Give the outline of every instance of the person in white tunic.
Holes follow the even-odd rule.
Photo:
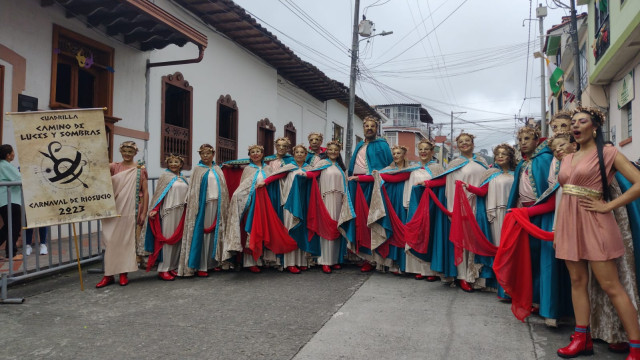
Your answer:
[[[198,150],[201,160],[192,172],[187,202],[187,211],[185,219],[185,229],[182,241],[182,246],[178,271],[178,276],[190,276],[207,277],[211,268],[215,271],[221,271],[219,259],[221,252],[222,239],[226,223],[227,210],[229,205],[229,198],[227,186],[224,176],[220,167],[214,163],[215,150],[211,144],[202,144]]]
[[[331,141],[327,143],[326,158],[320,161],[316,164],[316,168],[321,169],[318,182],[323,201],[330,215],[333,220],[339,221],[344,208],[350,207],[347,191],[347,178],[345,172],[346,168],[342,160],[341,155],[342,145],[336,141]],[[317,260],[318,264],[322,266],[322,272],[329,274],[334,270],[341,269],[341,265],[346,251],[346,245],[344,237],[340,235],[339,239],[331,240],[320,237],[321,254]],[[321,155],[322,158],[326,157]]]
[[[413,185],[423,185],[425,180],[429,180],[433,177],[442,174],[444,171],[443,167],[433,158],[434,152],[435,144],[428,139],[423,139],[417,144],[420,161],[420,167],[412,172],[409,179],[408,184]],[[408,244],[405,249],[406,257],[406,273],[415,274],[415,280],[421,280],[425,278],[429,281],[436,281],[439,275],[430,268],[430,263],[419,258],[416,254],[411,251],[411,248]],[[403,204],[406,209],[409,208],[412,186],[405,186],[403,197]]]
[[[179,263],[182,234],[184,226],[184,221],[183,219],[189,186],[186,179],[182,176],[181,171],[185,161],[179,156],[171,153],[165,160],[167,170],[161,175],[155,192],[152,199],[152,209],[149,213],[150,221],[154,220],[159,214],[162,230],[162,237],[169,239],[179,233],[179,239],[174,243],[169,242],[162,245],[162,260],[158,265],[157,269],[159,278],[166,281],[171,281],[175,279]],[[155,250],[151,244],[146,243],[148,252]],[[147,229],[147,238],[151,234]],[[153,265],[150,260],[149,265]]]
[[[290,194],[291,188],[296,176],[300,175],[305,176],[306,171],[311,170],[311,166],[306,163],[308,152],[304,145],[299,144],[292,148],[294,162],[293,167],[284,179],[280,179],[281,191],[280,206],[284,206]],[[307,270],[309,266],[309,259],[310,255],[299,248],[284,254],[283,259],[283,267],[292,274],[298,274],[302,271]],[[290,232],[300,221],[292,213],[285,209],[283,211],[283,224]],[[265,181],[259,181],[257,187],[265,186]]]
[[[476,218],[479,224],[482,224],[483,230],[488,240],[496,246],[500,245],[501,230],[507,210],[508,199],[514,180],[514,172],[516,165],[515,150],[511,145],[504,143],[496,146],[493,150],[495,164],[484,172],[479,188],[470,184],[462,184],[466,189],[477,196],[477,214]],[[504,291],[497,283],[495,279],[495,275],[492,270],[493,262],[493,258],[489,257],[476,256],[476,263],[480,263],[484,265],[479,276],[487,282],[487,288],[497,289],[499,299],[505,300],[508,298]],[[484,208],[484,213],[479,212]]]
[[[270,166],[264,164],[264,150],[263,146],[257,145],[250,145],[248,151],[250,161],[249,165],[244,168],[239,185],[231,198],[226,222],[225,231],[223,238],[222,252],[220,260],[228,263],[238,252],[243,252],[242,262],[244,267],[255,273],[261,273],[260,266],[266,265],[271,266],[278,265],[278,261],[274,253],[268,249],[264,249],[261,258],[255,259],[254,258],[249,247],[250,241],[250,233],[243,242],[242,235],[243,220],[254,196],[257,184],[264,181],[268,176],[274,173]],[[280,168],[276,173],[290,171],[294,165],[288,164]]]

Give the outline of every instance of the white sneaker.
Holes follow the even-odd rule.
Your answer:
[[[40,247],[40,255],[46,255],[48,254],[48,250],[46,244],[41,244]]]
[[[31,245],[26,245],[26,249],[25,252],[27,256],[31,255],[32,251],[32,249]]]

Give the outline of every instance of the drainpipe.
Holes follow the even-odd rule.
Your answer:
[[[200,45],[199,46],[199,54],[197,58],[191,59],[179,60],[173,61],[159,62],[151,63],[148,58],[147,61],[145,75],[146,84],[145,95],[145,121],[144,128],[146,133],[149,133],[150,129],[149,124],[149,113],[150,91],[150,68],[155,67],[177,65],[190,64],[197,63],[201,62],[204,56],[205,47]],[[148,140],[144,142],[143,159],[148,163]]]
[[[204,46],[198,46],[199,48],[199,55],[197,58],[193,59],[180,60],[172,61],[161,62],[151,63],[147,63],[147,69],[151,68],[152,67],[167,66],[174,65],[179,65],[195,63],[198,63],[203,60],[205,48]]]

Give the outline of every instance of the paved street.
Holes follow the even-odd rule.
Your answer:
[[[150,273],[139,272],[133,275],[129,287],[114,285],[98,290],[93,287],[101,275],[84,273],[86,291],[80,292],[77,274],[72,272],[8,288],[10,297],[25,296],[26,302],[20,305],[0,305],[0,359],[296,359],[556,359],[555,350],[567,343],[572,327],[567,325],[555,330],[547,329],[540,318],[533,317],[526,323],[519,322],[511,315],[509,305],[498,302],[492,293],[467,294],[456,288],[385,274],[361,274],[356,267],[348,267],[328,276],[316,268],[297,276],[270,270],[256,275],[247,272],[217,273],[205,279],[179,279],[173,282],[162,282]],[[610,354],[603,343],[597,343],[595,359],[624,359],[625,355]]]

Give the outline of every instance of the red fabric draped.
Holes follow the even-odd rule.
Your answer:
[[[204,231],[205,234],[209,234],[212,233],[215,229],[217,221],[217,217],[216,217],[213,222],[211,226],[209,228],[205,228]]]
[[[386,182],[391,182],[395,183],[399,182],[403,182],[409,179],[411,172],[407,171],[403,172],[401,172],[392,174],[384,173],[380,174],[381,178]]]
[[[222,169],[225,180],[228,189],[229,195],[230,199],[239,185],[243,170],[243,168],[239,167],[232,167],[224,166]]]
[[[149,219],[149,226],[154,236],[154,251],[148,258],[146,271],[149,272],[151,268],[155,263],[164,244],[174,245],[183,238],[184,222],[186,213],[186,209],[183,209],[181,219],[173,234],[169,238],[165,238],[162,233],[162,228],[160,220],[160,215],[158,212],[155,217]],[[161,202],[152,210],[159,212],[162,202]]]
[[[425,189],[418,206],[411,220],[405,225],[405,242],[415,251],[422,254],[427,254],[430,237],[430,228],[429,193],[430,189]]]
[[[501,233],[500,246],[494,260],[493,269],[499,283],[512,298],[512,312],[521,322],[530,315],[533,292],[531,263],[529,241],[529,235],[542,240],[553,241],[553,233],[542,230],[530,222],[526,208],[513,208],[505,217]]]
[[[450,241],[454,244],[455,266],[459,265],[463,259],[463,248],[477,255],[486,256],[495,256],[498,248],[488,240],[480,228],[471,207],[461,181],[456,181],[455,190],[453,213],[451,224]]]
[[[263,250],[263,246],[277,254],[285,254],[298,248],[296,241],[290,237],[287,230],[279,219],[277,214],[274,210],[267,192],[266,188],[261,187],[255,190],[255,207],[254,207],[252,228],[249,240],[249,245],[253,258],[257,261],[262,254]]]
[[[286,177],[288,174],[288,172],[280,172],[282,173],[275,174],[268,177],[264,180],[265,185],[268,185],[276,181]]]
[[[376,249],[383,258],[387,258],[389,251],[389,246],[392,245],[402,249],[405,249],[407,231],[406,226],[398,217],[392,205],[385,187],[382,187],[382,192],[386,206],[386,211],[390,221],[392,229],[392,236],[388,239]]]
[[[387,215],[389,217],[392,227],[393,234],[388,240],[389,244],[400,248],[404,249],[406,242],[406,225],[400,220],[395,211],[392,205],[385,187],[382,187],[384,198],[387,208]]]
[[[310,181],[312,182],[307,214],[307,227],[309,231],[309,236],[308,240],[310,241],[316,233],[321,237],[328,240],[334,240],[340,237],[340,233],[338,230],[338,224],[336,220],[333,220],[326,207],[323,201],[317,181],[316,177],[310,176]]]
[[[371,236],[370,231],[367,225],[367,221],[368,217],[369,209],[366,199],[362,190],[359,183],[356,183],[355,205],[354,203],[356,215],[355,219],[356,231],[356,246],[357,252],[360,247],[364,247],[371,250]]]
[[[446,215],[450,217],[454,216],[453,215],[451,211],[450,213],[446,208],[439,200],[431,188],[427,188],[426,187],[425,192],[427,192],[431,199],[438,208]]]

